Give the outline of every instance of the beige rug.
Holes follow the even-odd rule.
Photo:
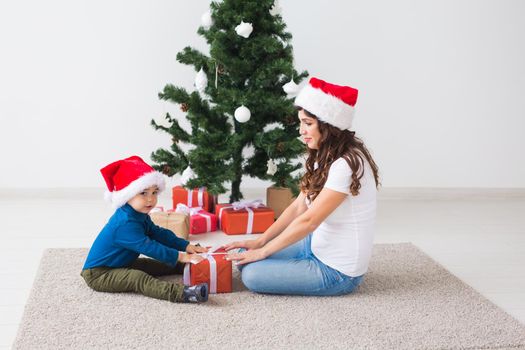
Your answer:
[[[45,252],[14,344],[14,349],[280,349],[508,349],[525,348],[525,327],[451,274],[411,244],[375,245],[371,267],[364,282],[355,294],[339,297],[302,297],[258,295],[243,289],[237,274],[234,283],[235,293],[212,296],[206,305],[173,304],[132,294],[111,294],[94,292],[85,285],[79,274],[87,249],[50,249]]]

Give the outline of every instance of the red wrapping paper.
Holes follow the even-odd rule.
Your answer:
[[[216,271],[216,289],[215,293],[232,293],[232,262],[225,259],[226,255],[224,254],[212,254],[213,258],[215,259]],[[185,276],[185,282],[189,282],[189,285],[193,286],[202,283],[207,283],[212,293],[211,286],[212,285],[210,277],[211,276],[210,269],[210,264],[209,260],[205,259],[197,264],[189,264],[187,265],[189,272],[189,276]],[[220,249],[213,253],[225,253],[225,249]],[[186,270],[185,274],[188,273]]]

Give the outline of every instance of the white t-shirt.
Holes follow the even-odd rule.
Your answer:
[[[329,170],[328,177],[324,187],[336,191],[348,194],[344,201],[325,219],[313,233],[312,238],[312,251],[317,258],[325,264],[351,277],[356,277],[364,274],[367,270],[371,255],[375,228],[376,208],[376,187],[372,169],[365,159],[364,176],[360,179],[361,187],[357,196],[352,196],[349,191],[352,180],[352,171],[347,162],[342,157],[333,162]]]

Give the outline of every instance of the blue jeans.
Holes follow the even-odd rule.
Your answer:
[[[302,240],[270,256],[266,259],[244,265],[239,265],[244,285],[253,292],[273,294],[328,296],[341,295],[350,293],[361,283],[363,276],[353,277],[348,276],[326,265],[314,256],[311,250],[311,234]]]

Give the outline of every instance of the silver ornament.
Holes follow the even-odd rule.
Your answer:
[[[195,178],[195,174],[189,165],[183,172],[181,176],[180,181],[183,186],[190,180]]]
[[[297,95],[299,91],[299,87],[292,79],[291,81],[283,85],[283,89],[288,96],[293,97]]]
[[[252,32],[253,31],[253,27],[251,23],[246,23],[242,21],[241,22],[237,27],[236,25],[235,29],[236,33],[240,36],[245,37],[243,38],[248,38]]]
[[[250,110],[246,107],[243,105],[242,105],[236,109],[234,113],[234,116],[236,120],[240,123],[244,123],[250,120],[251,114]]]
[[[213,20],[210,11],[206,11],[201,17],[201,23],[203,27],[207,30],[213,25]]]
[[[273,176],[277,171],[277,165],[272,161],[274,160],[270,159],[267,162],[267,174]]]
[[[272,16],[281,15],[282,13],[282,8],[280,5],[278,0],[275,0],[273,5],[269,11],[269,12]]]
[[[197,74],[195,80],[195,86],[197,90],[198,91],[202,94],[204,93],[206,86],[207,88],[208,80],[206,74],[203,70],[202,67],[199,72]]]

